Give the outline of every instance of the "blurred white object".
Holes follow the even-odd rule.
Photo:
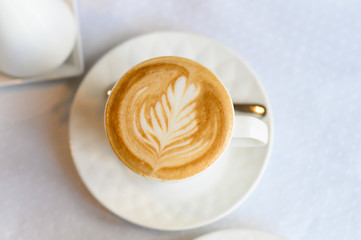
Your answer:
[[[50,72],[61,65],[67,59],[74,47],[77,34],[77,27],[75,19],[67,3],[62,0],[0,0],[0,70],[9,75],[21,77],[27,77],[34,76]]]
[[[286,240],[286,238],[268,233],[254,230],[246,229],[230,229],[226,230],[223,230],[207,234],[194,240],[223,240],[225,239],[228,240]]]

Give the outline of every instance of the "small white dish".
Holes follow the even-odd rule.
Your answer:
[[[230,229],[228,230],[224,230],[211,233],[205,235],[195,239],[196,240],[248,240],[286,240],[286,238],[278,236],[268,233],[254,230],[244,229]]]
[[[77,37],[74,48],[70,55],[64,63],[60,66],[52,71],[48,73],[32,77],[26,78],[18,78],[6,75],[0,71],[0,87],[25,84],[35,82],[46,81],[50,81],[62,78],[71,77],[77,76],[83,73],[84,69],[83,55],[82,50],[80,32],[79,24],[78,19],[78,13],[76,0],[63,0],[68,4],[74,15],[76,23],[76,27],[78,31],[76,37]]]
[[[260,83],[247,65],[233,52],[216,41],[198,35],[180,32],[155,32],[131,39],[119,45],[103,56],[88,73],[81,84],[75,97],[71,111],[70,122],[70,139],[71,149],[75,165],[83,181],[91,193],[102,205],[115,214],[131,222],[145,227],[162,230],[181,230],[199,227],[215,221],[228,214],[242,203],[254,189],[265,169],[270,153],[273,128],[270,105]],[[146,179],[136,174],[123,165],[113,152],[107,139],[104,128],[104,111],[106,100],[106,91],[112,83],[116,82],[129,68],[146,59],[165,55],[178,56],[192,59],[199,62],[209,68],[222,79],[229,91],[234,102],[249,102],[262,104],[267,107],[268,113],[263,120],[269,125],[269,141],[265,146],[254,148],[230,148],[224,153],[222,158],[201,174],[188,181],[164,183]]]

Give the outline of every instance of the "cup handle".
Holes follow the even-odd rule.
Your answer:
[[[267,124],[263,121],[255,117],[249,116],[240,115],[236,115],[234,119],[235,123],[234,122],[234,127],[233,136],[231,142],[231,146],[238,147],[251,147],[262,146],[268,143],[268,128]]]

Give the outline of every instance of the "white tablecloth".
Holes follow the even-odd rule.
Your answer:
[[[256,72],[267,90],[274,112],[275,132],[273,152],[265,174],[255,191],[235,212],[219,221],[199,229],[177,232],[161,232],[136,226],[116,217],[101,206],[88,192],[78,176],[71,158],[68,140],[69,111],[74,94],[83,77],[0,89],[0,239],[189,239],[214,231],[229,228],[250,228],[262,230],[285,236],[289,239],[340,240],[361,239],[361,40],[361,2],[356,0],[335,1],[285,1],[280,0],[240,1],[236,0],[218,1],[167,1],[155,0],[151,1],[79,0],[81,33],[87,70],[107,51],[121,42],[136,35],[157,30],[179,30],[199,33],[218,40],[242,56]]]

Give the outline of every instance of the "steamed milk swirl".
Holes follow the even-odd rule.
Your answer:
[[[113,148],[118,157],[131,169],[141,175],[162,180],[171,180],[182,179],[196,174],[203,170],[213,163],[224,150],[230,138],[233,122],[233,111],[228,94],[216,76],[203,66],[191,60],[175,57],[162,57],[146,61],[138,65],[125,74],[115,87],[108,101],[106,112],[106,125],[108,137]]]

